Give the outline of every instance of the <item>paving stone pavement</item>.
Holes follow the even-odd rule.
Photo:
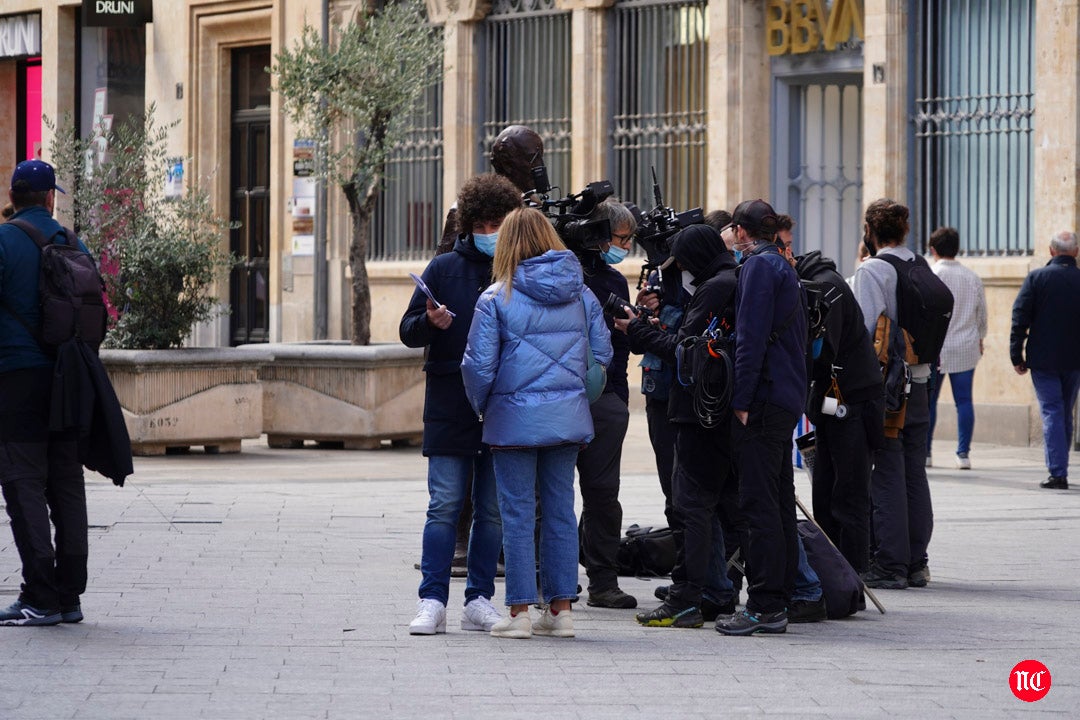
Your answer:
[[[0,628],[0,718],[6,720],[190,718],[483,718],[784,717],[1014,717],[1031,713],[1077,717],[1080,663],[1080,489],[1046,492],[1035,487],[1045,476],[1040,450],[975,445],[972,471],[951,470],[951,457],[939,453],[930,472],[936,523],[930,551],[933,580],[928,588],[879,592],[888,614],[869,609],[847,620],[791,627],[786,635],[729,639],[712,631],[640,628],[630,612],[574,606],[576,639],[501,640],[458,629],[464,581],[452,583],[447,635],[409,637],[419,573],[415,570],[426,504],[425,462],[416,448],[365,451],[272,450],[255,441],[237,455],[189,455],[136,459],[136,474],[123,490],[94,475],[88,481],[91,534],[90,586],[83,598],[85,623],[47,628]],[[624,523],[663,523],[662,505],[642,415],[634,415],[623,461]],[[1038,703],[1024,704],[1009,691],[1010,671],[1018,661],[1038,659],[1052,671],[1052,690]],[[19,565],[8,527],[0,529],[0,602],[17,594]],[[648,608],[657,580],[628,578],[621,584]],[[809,501],[808,480],[799,472],[799,495]]]

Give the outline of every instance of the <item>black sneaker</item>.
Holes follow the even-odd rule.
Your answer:
[[[626,593],[616,586],[608,589],[597,591],[590,590],[587,602],[588,606],[605,608],[622,609],[632,609],[637,607],[637,602],[636,598]]]
[[[921,588],[926,586],[930,580],[930,572],[927,565],[925,565],[909,571],[908,580],[909,587]]]
[[[782,611],[771,613],[758,613],[745,609],[726,618],[717,619],[715,628],[717,632],[725,635],[746,636],[759,632],[764,633],[785,633],[788,623],[788,618],[786,612]]]
[[[788,623],[812,623],[824,621],[828,618],[824,596],[816,600],[793,600],[787,611]]]
[[[80,604],[75,604],[70,606],[61,606],[60,610],[61,618],[61,622],[66,623],[80,623],[84,618]]]
[[[38,626],[55,625],[61,622],[61,614],[59,610],[53,609],[40,609],[18,600],[0,612],[0,625],[9,626]]]
[[[866,587],[876,589],[906,589],[908,586],[908,580],[906,576],[887,572],[873,563],[868,571],[859,575]]]
[[[672,607],[665,602],[653,610],[645,613],[640,613],[635,616],[638,623],[644,626],[653,627],[696,628],[702,627],[704,623],[702,612],[697,608],[692,606],[687,608],[680,609]]]
[[[1068,484],[1067,477],[1062,477],[1050,476],[1047,480],[1040,483],[1040,487],[1044,489],[1055,489],[1068,490]]]

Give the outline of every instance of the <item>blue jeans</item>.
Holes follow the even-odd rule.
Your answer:
[[[974,424],[974,414],[972,398],[972,392],[974,369],[958,373],[949,373],[948,376],[957,413],[958,433],[957,454],[969,454]],[[927,454],[930,454],[933,435],[937,417],[937,403],[945,376],[935,370],[933,375],[929,409],[930,415],[930,422],[927,440]]]
[[[541,506],[539,559],[541,588],[545,602],[577,598],[578,566],[578,531],[574,508],[574,471],[579,449],[577,445],[561,445],[548,447],[493,450],[500,511],[503,519],[503,545],[505,565],[505,601],[508,606],[530,604],[538,602],[535,537],[537,495]]]
[[[792,601],[817,601],[822,597],[823,591],[819,577],[810,565],[800,536],[798,540],[798,562],[795,581],[794,591],[792,595]]]
[[[1068,471],[1069,453],[1073,436],[1073,414],[1080,385],[1080,370],[1061,372],[1052,372],[1031,369],[1031,376],[1039,403],[1042,417],[1046,464],[1051,476],[1066,478]]]
[[[490,599],[494,594],[494,581],[502,536],[502,528],[496,494],[494,473],[491,454],[486,450],[477,456],[431,456],[428,460],[429,503],[424,531],[421,565],[422,579],[418,594],[421,599],[436,599],[444,604],[448,602],[451,564],[455,548],[457,523],[463,506],[468,480],[472,477],[473,519],[469,542],[465,603],[481,596]]]

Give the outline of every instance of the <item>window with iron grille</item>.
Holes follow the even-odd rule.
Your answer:
[[[441,236],[444,214],[442,205],[443,187],[443,136],[442,117],[443,87],[441,65],[433,70],[439,74],[440,80],[428,88],[408,120],[408,130],[399,146],[391,153],[371,223],[371,235],[368,248],[368,260],[428,260],[433,254]]]
[[[962,253],[973,255],[1026,254],[1032,252],[1032,155],[1034,0],[920,0],[915,16],[918,70],[914,122],[917,185],[916,196],[917,241],[924,247],[932,230],[948,224],[959,229]]]
[[[480,145],[477,167],[480,172],[491,171],[489,151],[496,137],[507,126],[517,124],[527,126],[540,135],[544,142],[544,156],[550,182],[565,194],[577,190],[569,188],[571,139],[570,102],[571,25],[569,13],[557,10],[555,0],[494,0],[491,11],[478,34],[481,62],[479,84],[482,94]]]
[[[613,76],[611,132],[612,136],[611,179],[618,195],[645,208],[653,206],[652,167],[663,189],[665,204],[679,211],[701,206],[705,198],[706,174],[708,39],[707,2],[658,2],[647,0],[622,0],[613,7],[609,65]]]

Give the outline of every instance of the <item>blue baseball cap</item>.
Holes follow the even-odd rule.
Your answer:
[[[55,189],[61,193],[66,194],[64,190],[56,184],[54,168],[48,163],[37,159],[24,161],[18,164],[13,173],[11,180],[11,190],[18,192],[41,192]]]

